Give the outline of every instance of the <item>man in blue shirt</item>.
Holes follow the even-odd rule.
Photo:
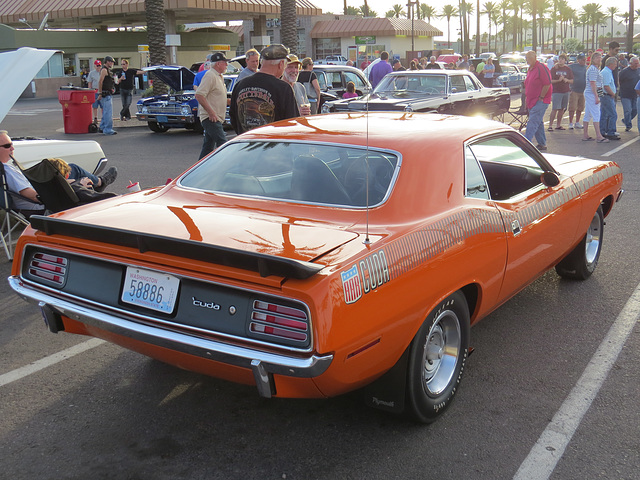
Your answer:
[[[577,62],[569,65],[573,73],[573,82],[570,86],[570,93],[568,110],[569,112],[569,129],[579,129],[583,128],[580,118],[585,106],[584,92],[586,85],[586,73],[587,69],[586,64],[586,56],[581,52],[577,57]],[[574,121],[574,114],[575,116],[575,124]]]
[[[617,59],[614,57],[608,57],[604,67],[601,72],[603,81],[604,96],[600,98],[601,102],[601,111],[600,128],[602,135],[610,140],[620,140],[620,137],[616,130],[617,115],[615,98],[616,94],[616,87],[613,72],[617,67]]]
[[[380,82],[385,75],[389,73],[393,70],[392,66],[388,62],[389,55],[387,51],[383,51],[380,56],[380,61],[373,66],[370,71],[369,80],[373,88]]]

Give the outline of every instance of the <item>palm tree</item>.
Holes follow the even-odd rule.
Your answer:
[[[442,18],[446,18],[448,26],[447,31],[448,45],[449,49],[451,45],[450,40],[450,23],[451,17],[457,16],[458,15],[458,11],[454,6],[450,5],[446,5],[443,7],[442,14],[439,16]]]
[[[147,28],[147,33],[149,48],[149,59],[152,65],[166,65],[166,42],[165,44],[166,27],[165,14],[163,0],[145,0],[145,5]],[[154,95],[162,95],[168,92],[167,85],[162,82],[158,79],[154,77],[153,87]]]
[[[490,1],[491,2],[486,2],[483,6],[484,9],[482,13],[487,15],[489,24],[489,50],[491,50],[491,24],[499,14],[499,9],[498,5]],[[496,34],[495,42],[497,42],[497,36]],[[497,43],[494,49],[497,50]]]
[[[418,18],[423,19],[427,19],[427,22],[430,23],[432,18],[437,16],[435,8],[432,7],[423,3],[420,4],[420,9],[418,13]]]
[[[616,7],[609,7],[607,10],[608,16],[610,17],[611,21],[611,32],[610,41],[614,40],[613,39],[614,25],[614,17],[617,16],[618,12],[618,8]]]
[[[632,53],[633,49],[634,25],[634,0],[629,0],[629,26],[627,30],[627,35],[626,39],[627,51]]]
[[[502,19],[503,27],[502,34],[503,32],[502,39],[503,40],[502,47],[502,52],[504,53],[506,49],[506,45],[507,17],[506,11],[510,8],[510,0],[501,0],[500,6],[502,13]]]
[[[360,15],[362,14],[360,10],[358,8],[351,6],[349,6],[348,5],[346,14],[348,15],[357,16],[355,15]]]
[[[406,16],[406,14],[403,9],[402,5],[398,4],[394,4],[392,7],[393,15],[395,18],[400,18],[400,16]]]
[[[368,0],[365,0],[364,4],[360,6],[360,13],[365,17],[376,17],[377,13],[369,8],[367,1]]]
[[[281,0],[280,3],[281,25],[281,40],[284,45],[288,47],[293,54],[297,54],[298,41],[296,5],[295,0]]]

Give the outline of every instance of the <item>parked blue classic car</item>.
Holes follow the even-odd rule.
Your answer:
[[[526,71],[528,67],[527,65],[513,64],[500,64],[502,72],[501,74],[497,76],[497,86],[501,87],[510,88],[512,91],[521,92],[523,88],[523,84],[526,78]]]
[[[146,122],[151,130],[158,133],[166,132],[170,128],[186,128],[202,133],[202,127],[197,115],[198,103],[196,99],[193,84],[195,73],[184,66],[170,66],[161,65],[143,68],[148,72],[154,72],[155,76],[168,85],[171,89],[168,95],[159,95],[142,99],[137,102],[137,111],[136,116],[138,120]]]

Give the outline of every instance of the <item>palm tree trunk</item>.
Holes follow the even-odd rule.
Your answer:
[[[147,32],[149,48],[149,54],[151,65],[166,65],[166,48],[165,37],[166,33],[165,16],[163,0],[145,0],[145,6],[147,26]],[[168,86],[158,79],[154,77],[153,84],[154,95],[160,95],[168,93]]]
[[[290,49],[291,53],[297,54],[298,40],[296,20],[297,20],[295,0],[280,0],[281,18],[281,40],[284,45]]]

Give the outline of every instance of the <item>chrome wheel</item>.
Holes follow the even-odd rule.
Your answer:
[[[423,352],[423,384],[427,392],[432,395],[439,395],[450,383],[456,371],[456,364],[458,360],[461,348],[460,324],[455,312],[447,310],[441,313],[436,319],[427,336]]]
[[[596,261],[599,255],[601,244],[602,221],[599,215],[597,213],[593,218],[586,233],[585,246],[585,255],[587,264],[591,265]]]

